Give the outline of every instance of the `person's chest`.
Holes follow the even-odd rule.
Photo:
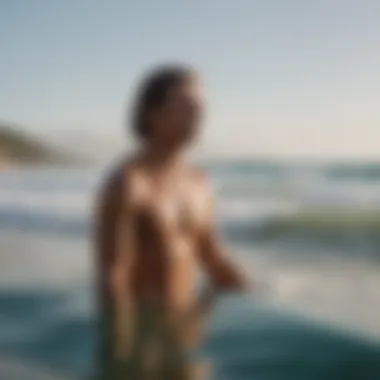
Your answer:
[[[145,221],[149,221],[150,226],[162,233],[168,234],[189,235],[195,234],[201,227],[205,219],[204,194],[192,181],[185,177],[174,180],[158,184],[148,178],[142,178],[140,182],[139,196],[139,200],[136,214],[142,216]]]

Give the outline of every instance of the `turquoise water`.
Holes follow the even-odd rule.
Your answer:
[[[202,357],[212,363],[212,379],[335,379],[378,379],[380,372],[380,347],[358,337],[354,337],[311,322],[251,300],[237,299],[222,300],[210,317]],[[66,313],[57,311],[69,296],[45,291],[4,293],[0,297],[2,320],[2,343],[0,347],[4,355],[2,362],[11,357],[11,365],[30,366],[27,379],[39,379],[40,373],[48,370],[58,378],[83,378],[94,365],[93,352],[96,340],[96,323],[91,313],[76,312]],[[12,331],[9,326],[22,325],[21,331]]]
[[[237,260],[257,283],[257,292],[251,295],[220,299],[208,319],[205,338],[200,357],[213,365],[209,379],[309,379],[380,379],[380,284],[379,235],[371,222],[348,226],[343,222],[342,210],[351,209],[364,215],[380,209],[380,177],[372,166],[315,166],[260,164],[212,164],[208,169],[213,180],[218,202],[216,219],[226,245]],[[94,359],[97,329],[92,290],[92,260],[88,243],[90,201],[100,175],[99,170],[43,170],[3,173],[0,177],[0,379],[79,379],[91,377],[97,369]],[[284,220],[297,218],[305,211],[319,214],[327,209],[338,216],[333,229],[327,216],[325,225],[293,225],[284,229]]]

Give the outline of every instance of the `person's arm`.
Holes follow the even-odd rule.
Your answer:
[[[234,263],[229,258],[221,246],[220,239],[213,224],[213,201],[211,192],[206,185],[203,185],[205,189],[204,216],[204,221],[199,236],[199,253],[201,261],[215,291],[241,291],[248,290],[249,286],[248,280]]]
[[[101,308],[111,312],[114,338],[110,339],[114,344],[112,350],[117,356],[126,345],[128,338],[128,322],[131,318],[129,281],[131,276],[131,268],[134,257],[134,240],[133,207],[128,195],[129,191],[125,173],[121,170],[111,175],[105,185],[100,195],[98,211],[96,217],[96,247],[98,259],[98,273],[100,286]]]

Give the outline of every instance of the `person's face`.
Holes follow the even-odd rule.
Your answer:
[[[152,135],[155,140],[164,143],[182,145],[191,142],[196,135],[203,112],[203,95],[199,81],[194,77],[189,77],[176,86],[170,89],[164,102],[158,109],[152,111],[151,118]]]

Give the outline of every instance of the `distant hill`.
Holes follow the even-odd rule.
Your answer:
[[[27,164],[62,164],[67,163],[71,160],[63,154],[46,145],[34,138],[25,134],[17,129],[0,123],[0,165]]]

